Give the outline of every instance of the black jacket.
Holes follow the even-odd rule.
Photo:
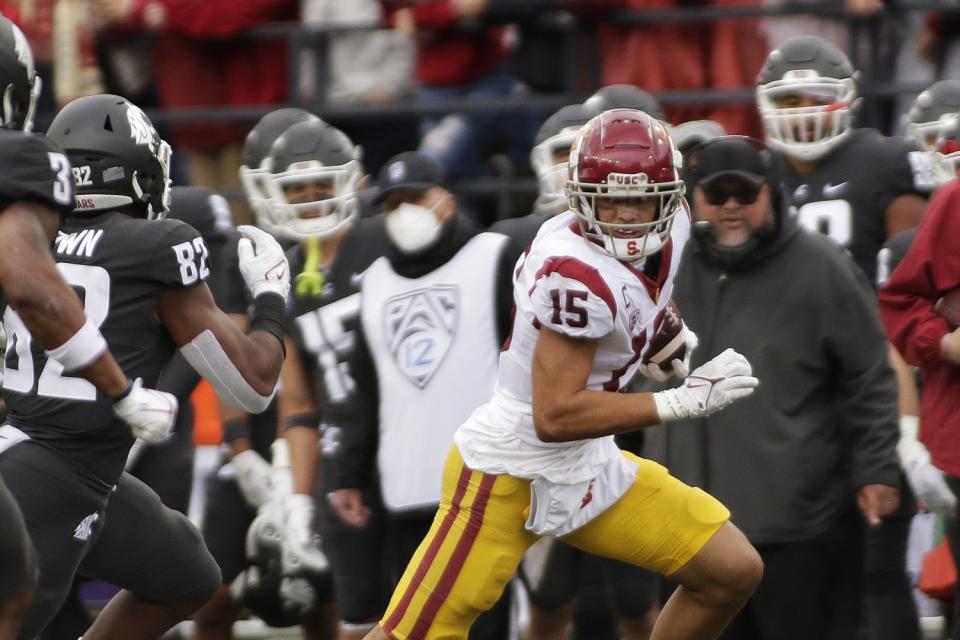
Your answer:
[[[673,475],[710,493],[731,508],[733,521],[753,543],[775,543],[809,539],[826,530],[853,503],[856,488],[875,483],[899,486],[895,447],[898,437],[897,383],[887,361],[887,343],[872,288],[852,260],[826,237],[799,229],[788,219],[741,262],[726,270],[714,263],[696,240],[687,245],[673,295],[688,326],[698,334],[701,343],[692,358],[694,368],[730,346],[746,356],[761,384],[753,395],[707,418],[679,422],[647,430],[646,455],[667,465]]]

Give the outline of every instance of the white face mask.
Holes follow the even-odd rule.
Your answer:
[[[385,222],[386,231],[390,239],[403,253],[412,254],[428,246],[436,240],[441,230],[441,224],[433,210],[444,200],[440,199],[431,209],[417,204],[404,202],[386,215]]]

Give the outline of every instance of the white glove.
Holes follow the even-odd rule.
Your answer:
[[[257,509],[269,501],[273,494],[272,474],[273,470],[270,464],[254,450],[250,449],[241,452],[232,458],[231,463],[236,473],[236,480],[241,493],[250,507]]]
[[[928,449],[917,438],[919,421],[916,416],[903,415],[900,419],[900,439],[897,445],[897,453],[910,485],[917,497],[925,502],[930,510],[946,518],[954,518],[956,514],[956,497],[947,484],[941,471],[932,464]]]
[[[320,537],[313,532],[312,526],[314,510],[313,497],[303,494],[290,494],[284,501],[285,516],[282,555],[284,568],[292,572],[302,568],[310,571],[322,573],[329,569],[329,562],[322,550]]]
[[[115,413],[130,426],[133,435],[149,444],[163,441],[170,433],[174,425],[177,414],[178,404],[176,397],[171,394],[153,389],[143,387],[141,377],[132,382],[132,387],[125,397],[113,404]]]
[[[685,379],[689,374],[689,369],[691,357],[693,352],[697,347],[699,342],[696,334],[684,325],[684,332],[685,354],[683,360],[677,359],[671,360],[671,370],[664,370],[659,364],[651,362],[640,366],[640,373],[646,377],[659,382],[665,382],[673,376],[681,380]]]
[[[653,397],[662,423],[682,419],[707,416],[725,407],[735,401],[750,395],[759,383],[758,379],[752,376],[752,368],[746,357],[729,348],[696,369],[684,380],[684,384],[679,387],[654,393]]]
[[[288,262],[281,246],[271,235],[256,227],[248,225],[240,225],[236,230],[243,236],[238,242],[239,268],[247,286],[255,298],[262,294],[275,293],[285,301],[288,297],[290,276]]]

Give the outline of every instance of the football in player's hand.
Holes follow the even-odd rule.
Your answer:
[[[673,359],[683,360],[686,354],[685,327],[678,308],[675,303],[671,300],[655,319],[653,336],[646,354],[645,363],[656,363],[664,370],[671,370]]]
[[[956,288],[946,293],[941,299],[940,297],[935,306],[935,310],[941,315],[954,327],[960,325],[960,288]]]

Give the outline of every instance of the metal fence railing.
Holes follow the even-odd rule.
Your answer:
[[[506,114],[532,110],[543,113],[581,99],[598,86],[599,78],[599,58],[571,66],[562,91],[548,95],[534,95],[492,99],[456,99],[426,103],[404,100],[383,105],[339,104],[326,100],[323,89],[330,77],[328,47],[332,35],[381,29],[380,23],[364,22],[331,26],[310,26],[298,23],[275,23],[251,29],[244,36],[255,39],[284,39],[289,47],[289,80],[291,103],[309,110],[333,122],[360,126],[454,112],[502,112]],[[847,17],[842,0],[824,0],[815,3],[787,1],[781,4],[673,8],[669,9],[621,11],[604,16],[603,21],[628,26],[646,26],[668,23],[702,23],[715,21],[811,15],[848,20],[851,62],[860,70],[859,89],[866,104],[861,114],[863,124],[885,128],[883,104],[902,94],[918,93],[926,84],[914,81],[892,81],[884,75],[888,70],[883,57],[890,29],[912,12],[960,8],[960,0],[895,0],[874,16],[863,18]],[[157,124],[192,122],[238,122],[251,124],[279,104],[245,107],[200,107],[148,110],[150,117]],[[754,98],[754,86],[731,89],[707,89],[662,91],[653,93],[664,105],[750,103]],[[576,21],[557,13],[541,16],[542,24],[556,31],[563,40],[567,61],[584,52],[575,48],[584,34]],[[468,192],[507,195],[536,189],[530,179],[486,180],[457,185]],[[302,86],[301,57],[304,51],[312,52],[317,70],[310,92]]]

